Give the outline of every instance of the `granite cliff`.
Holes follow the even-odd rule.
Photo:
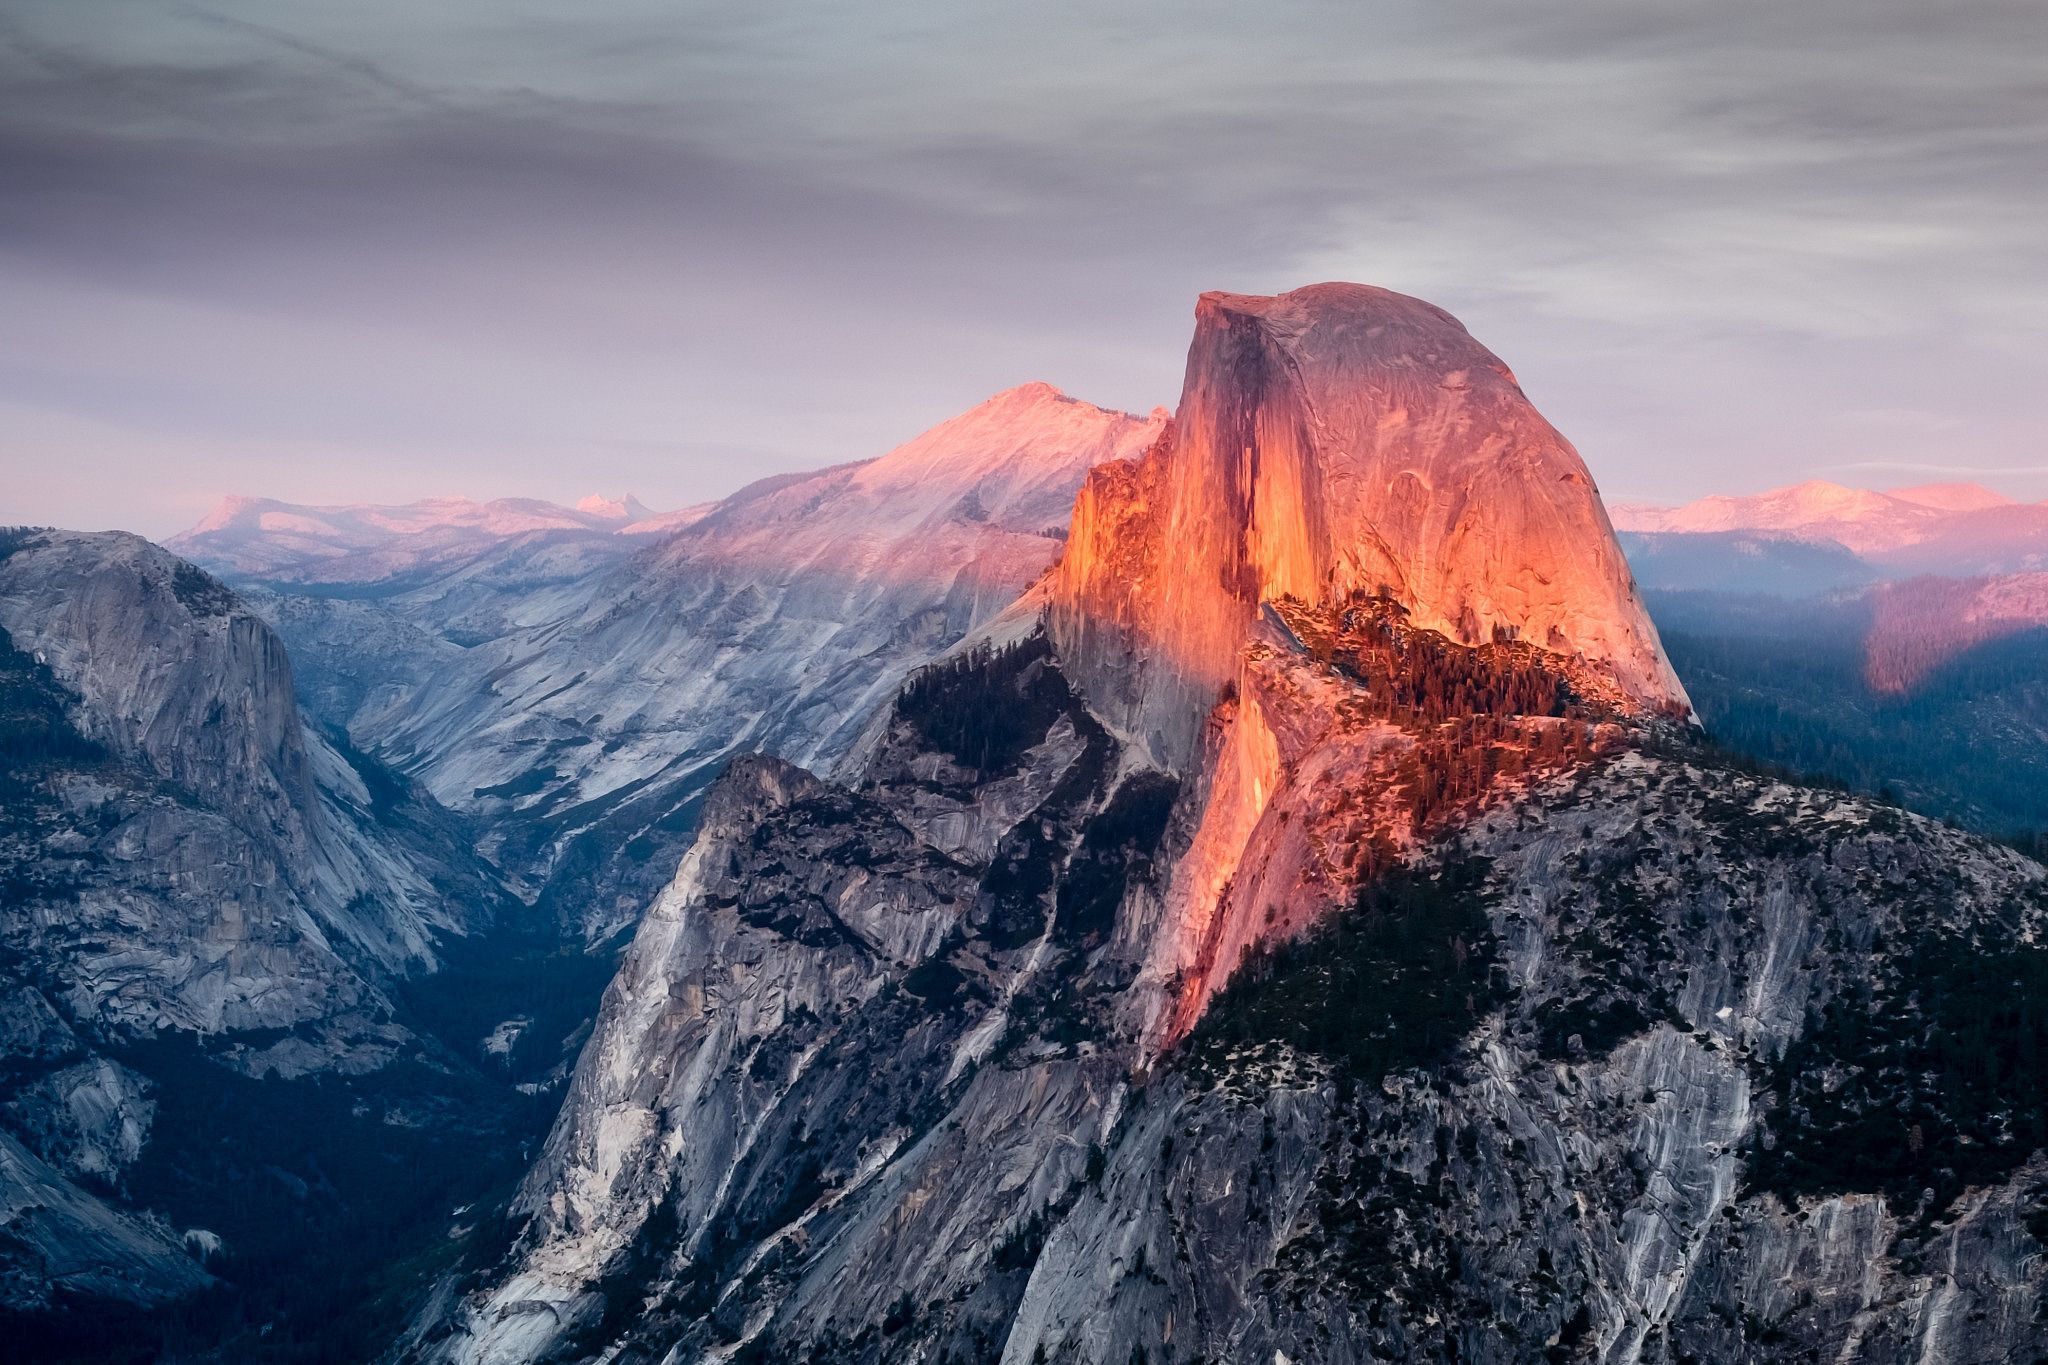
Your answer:
[[[1524,397],[1511,372],[1448,314],[1422,301],[1356,284],[1321,284],[1270,298],[1216,293],[1201,296],[1181,403],[1170,432],[1139,464],[1105,467],[1082,492],[1050,605],[1052,635],[1097,709],[1169,769],[1189,763],[1199,721],[1237,667],[1237,653],[1262,601],[1290,598],[1313,604],[1386,589],[1418,626],[1471,646],[1500,634],[1598,663],[1635,699],[1684,708],[1684,692],[1661,653],[1584,462]]]
[[[0,1168],[11,1301],[183,1295],[222,1266],[217,1233],[142,1213],[194,1169],[274,1201],[228,1236],[399,1227],[412,1239],[365,1293],[387,1307],[426,1292],[390,1362],[1151,1362],[2027,1360],[2047,1352],[2048,872],[2013,849],[1714,750],[1697,730],[1582,463],[1494,357],[1438,308],[1361,285],[1320,285],[1277,297],[1203,296],[1179,412],[1138,420],[1027,385],[874,462],[762,483],[632,553],[512,535],[384,598],[262,597],[346,733],[303,725],[278,641],[222,583],[132,539],[28,535],[0,566],[11,768]],[[413,988],[452,977],[482,922],[423,892],[479,872],[435,839],[436,794],[495,826],[481,845],[537,901],[549,963],[602,962],[560,945],[641,919],[594,1020],[501,1011]],[[581,1044],[561,1109],[509,1202],[493,1187],[564,1072],[542,1069]],[[195,1112],[218,1093],[296,1142],[290,1164]],[[224,523],[237,554],[267,555],[271,510]],[[329,1170],[391,1200],[366,1222],[327,1186]],[[435,1010],[499,1083],[417,1031]],[[1939,488],[1910,505],[1947,516],[2000,510]],[[410,669],[350,673],[373,640]],[[1979,584],[1985,631],[2019,610]],[[412,789],[351,742],[410,768]]]
[[[0,1129],[5,1304],[46,1304],[58,1293],[152,1301],[194,1289],[208,1278],[168,1228],[122,1203],[129,1175],[156,1135],[159,1080],[128,1064],[183,1039],[219,1078],[362,1074],[421,1051],[423,1040],[394,1017],[394,988],[438,968],[440,944],[487,929],[505,898],[468,854],[461,830],[379,767],[307,729],[297,705],[289,663],[279,639],[220,582],[156,546],[124,534],[6,531],[0,550]]]
[[[1505,442],[1403,475],[1338,496],[1320,486],[1416,395],[1378,382],[1388,356],[1415,356],[1413,329],[1356,327],[1386,312],[1441,340],[1454,324],[1412,300],[1330,285],[1273,300],[1205,300],[1183,412],[1151,453],[1093,476],[1060,574],[886,702],[831,782],[767,756],[735,762],[711,792],[696,841],[628,951],[555,1129],[497,1236],[479,1239],[396,1352],[403,1361],[1146,1361],[2027,1359],[2042,1348],[2044,1142],[2042,868],[2020,855],[1892,809],[1747,769],[1700,744],[1598,509],[1545,427],[1535,456]],[[1267,406],[1270,357],[1352,327],[1309,384],[1325,428]],[[1443,344],[1413,388],[1437,392],[1473,353]],[[1245,418],[1226,442],[1199,435],[1217,411]],[[1218,449],[1224,473],[1181,465]]]

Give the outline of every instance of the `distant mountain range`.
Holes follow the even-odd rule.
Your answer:
[[[480,820],[484,852],[514,878],[514,885],[597,940],[631,923],[667,879],[694,831],[694,809],[718,771],[735,754],[764,751],[825,768],[852,744],[868,712],[913,669],[1007,606],[1060,555],[1076,492],[1093,466],[1142,453],[1165,421],[1101,409],[1039,382],[1004,392],[878,459],[761,480],[715,504],[631,521],[642,509],[587,502],[576,511],[542,503],[437,501],[400,508],[317,509],[238,499],[171,543],[233,582],[289,643],[309,706],[367,751],[421,782],[441,803]]]
[[[2021,504],[1976,484],[1952,483],[1874,491],[1810,482],[1750,497],[1712,497],[1676,508],[1618,505],[1610,512],[1649,609],[1705,723],[1725,742],[1803,771],[1831,774],[1866,790],[1890,792],[1915,807],[2009,835],[2048,828],[2048,578],[2048,504]]]
[[[1763,536],[1797,542],[1831,542],[1850,551],[1884,578],[1929,573],[1967,577],[2048,569],[2048,503],[2021,504],[1973,483],[1942,483],[1877,492],[1813,480],[1747,497],[1709,497],[1676,508],[1620,503],[1608,509],[1616,530],[1646,536],[1742,536],[1753,542]]]
[[[230,1277],[244,1309],[278,1303],[318,1340],[332,1326],[304,1316],[334,1278],[370,1273],[388,1238],[442,1237],[446,1219],[512,1173],[557,1103],[614,957],[584,947],[636,922],[693,840],[700,794],[732,755],[768,749],[828,765],[908,672],[1011,603],[1059,555],[1076,491],[1093,466],[1140,453],[1164,423],[1083,404],[1039,383],[1007,392],[880,459],[760,481],[718,504],[655,516],[633,498],[327,507],[233,498],[175,543],[222,576],[132,535],[0,529],[0,1299],[0,1336],[76,1356],[84,1320],[122,1352],[132,1312]]]
[[[385,584],[429,571],[444,575],[513,540],[559,542],[618,536],[622,553],[630,548],[630,538],[656,536],[689,524],[710,510],[711,504],[654,514],[630,494],[618,500],[592,494],[573,508],[531,499],[502,499],[480,504],[464,498],[434,498],[402,506],[309,506],[232,495],[196,526],[166,541],[167,548],[226,573],[281,583],[339,588],[349,585]]]

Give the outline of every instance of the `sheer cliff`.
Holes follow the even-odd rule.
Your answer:
[[[1548,751],[1540,733],[1494,775],[1436,793],[1427,769],[1352,780],[1316,759],[1260,818],[1252,843],[1340,852],[1352,827],[1314,797],[1386,798],[1359,874],[1325,882],[1311,923],[1258,936],[1181,1038],[1159,1045],[1143,986],[1200,825],[1200,793],[1148,767],[1091,718],[1041,638],[949,669],[905,692],[860,786],[838,787],[765,757],[734,765],[712,796],[699,840],[628,953],[556,1129],[513,1207],[509,1242],[478,1243],[399,1357],[450,1360],[1227,1360],[1800,1360],[1861,1344],[1866,1359],[1998,1359],[2038,1347],[2042,1157],[2041,1022],[2020,1002],[2042,982],[2043,870],[2018,855],[1893,810],[1731,769],[1650,733]],[[1443,722],[1372,715],[1371,686],[1307,647],[1264,647],[1268,690],[1355,713],[1354,750],[1416,742]]]
[[[161,1218],[129,1201],[132,1180],[161,1177],[165,1143],[223,1160],[237,1085],[278,1096],[280,1078],[369,1074],[420,1054],[431,1045],[394,1015],[402,983],[438,967],[443,944],[487,928],[505,898],[467,851],[464,831],[380,767],[308,730],[298,708],[289,664],[278,638],[219,581],[133,535],[12,530],[0,534],[0,1309],[119,1298],[147,1304],[195,1290],[210,1278]],[[188,1217],[221,1189],[190,1197],[213,1173],[182,1157],[169,1175]],[[222,1177],[245,1185],[209,1207],[250,1206],[245,1166]],[[270,1134],[255,1137],[259,1171],[284,1156]],[[205,1230],[194,1247],[219,1246]]]
[[[496,1236],[476,1238],[395,1353],[403,1361],[1149,1361],[2026,1359],[2041,1352],[2048,1169],[2046,873],[2026,857],[1888,807],[1747,770],[1700,745],[1589,489],[1546,426],[1534,456],[1504,440],[1346,493],[1378,402],[1419,411],[1373,350],[1315,342],[1384,312],[1392,355],[1464,335],[1434,309],[1373,291],[1323,286],[1273,300],[1204,299],[1188,395],[1166,441],[1091,478],[1057,578],[886,701],[834,782],[765,756],[733,763],[708,797],[696,840],[626,954],[555,1128]],[[1296,380],[1312,362],[1319,425],[1268,397]],[[1245,419],[1226,441],[1199,434],[1222,411]]]
[[[1183,395],[1170,435],[1139,464],[1104,468],[1082,492],[1052,598],[1053,636],[1098,710],[1168,767],[1181,768],[1193,757],[1196,724],[1235,670],[1237,651],[1262,601],[1292,598],[1312,604],[1386,589],[1421,626],[1473,645],[1503,634],[1597,663],[1640,702],[1685,708],[1685,693],[1663,657],[1583,461],[1525,398],[1509,370],[1447,313],[1419,300],[1355,284],[1322,284],[1271,297],[1208,293],[1199,300]]]
[[[217,580],[142,539],[116,533],[35,532],[17,535],[0,567],[0,614],[24,688],[56,696],[81,758],[51,763],[15,806],[10,853],[23,894],[9,897],[11,946],[57,976],[74,1011],[124,1033],[289,1027],[376,1002],[374,982],[433,967],[433,938],[488,923],[490,886],[398,791],[370,789],[363,770],[303,724],[284,647],[270,629]]]

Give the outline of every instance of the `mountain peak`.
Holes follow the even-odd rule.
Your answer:
[[[635,495],[629,492],[621,498],[609,499],[600,494],[594,493],[579,500],[576,505],[576,510],[607,521],[638,522],[656,514],[640,502]]]
[[[1312,604],[1385,589],[1420,627],[1470,645],[1504,634],[1585,659],[1609,671],[1625,693],[1648,705],[1687,704],[1636,593],[1590,476],[1575,450],[1531,407],[1508,368],[1441,308],[1385,289],[1328,282],[1269,297],[1215,292],[1200,296],[1181,403],[1171,430],[1140,465],[1100,470],[1083,493],[1055,593],[1054,628],[1091,697],[1171,765],[1186,761],[1203,711],[1228,682],[1261,602],[1289,598]]]
[[[1082,401],[1069,398],[1060,388],[1044,381],[1031,381],[994,395],[988,402],[996,403],[1012,400],[1035,402],[1063,402]]]
[[[864,494],[900,505],[903,515],[929,515],[941,501],[948,507],[970,493],[986,514],[1006,520],[1011,513],[1027,517],[1031,531],[1066,519],[1075,484],[1086,470],[1139,437],[1149,442],[1147,427],[1162,424],[1073,398],[1047,382],[1033,382],[1000,392],[857,469],[850,484]]]

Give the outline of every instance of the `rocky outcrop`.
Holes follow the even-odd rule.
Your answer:
[[[146,1077],[104,1057],[94,1057],[42,1076],[14,1093],[5,1106],[11,1124],[43,1159],[69,1175],[91,1177],[109,1186],[118,1185],[122,1172],[139,1158],[149,1133],[156,1105],[148,1096],[154,1085]]]
[[[1059,555],[1075,492],[1092,467],[1142,452],[1161,423],[1098,408],[1036,383],[999,395],[876,461],[765,480],[727,499],[691,526],[608,573],[586,579],[548,616],[469,650],[388,711],[358,713],[357,740],[416,776],[445,804],[470,811],[502,832],[485,850],[539,895],[595,940],[633,922],[673,872],[710,781],[735,755],[768,751],[813,769],[828,766],[852,744],[863,721],[910,671],[1010,604]]]
[[[1582,461],[1525,399],[1507,369],[1439,308],[1379,289],[1331,283],[1272,298],[1203,295],[1180,409],[1168,434],[1142,460],[1099,469],[1078,497],[1069,551],[1044,595],[1046,620],[1062,661],[1100,718],[1155,765],[1193,778],[1205,805],[1152,937],[1143,984],[1162,993],[1144,1028],[1156,1044],[1181,1036],[1254,939],[1297,930],[1325,911],[1334,889],[1360,874],[1361,848],[1374,837],[1410,838],[1379,809],[1406,764],[1443,765],[1457,757],[1380,705],[1347,717],[1336,692],[1264,666],[1301,642],[1277,611],[1377,659],[1384,640],[1397,646],[1381,697],[1403,685],[1410,649],[1439,660],[1487,650],[1483,673],[1519,650],[1537,672],[1571,676],[1573,694],[1611,712],[1686,716],[1690,707],[1643,608]],[[1490,715],[1526,709],[1501,694],[1479,706]],[[1533,732],[1510,741],[1513,753],[1532,751]]]
[[[2048,1283],[2031,1224],[2042,1178],[2023,1087],[1946,1093],[1913,1041],[1967,1030],[1970,961],[2033,981],[2048,880],[2025,858],[1892,810],[1729,771],[1684,750],[1592,754],[1525,785],[1510,781],[1365,880],[1328,886],[1320,920],[1249,943],[1238,972],[1177,1045],[1160,1050],[1130,1010],[1196,825],[1197,798],[1145,792],[1146,770],[1069,702],[1046,661],[1028,684],[1016,653],[958,675],[954,700],[1010,697],[1029,720],[1006,744],[948,727],[945,705],[909,697],[858,792],[764,759],[735,766],[708,808],[702,837],[628,955],[555,1134],[514,1208],[525,1224],[509,1258],[415,1331],[401,1358],[504,1362],[550,1359],[1074,1360],[1364,1361],[1374,1359],[1800,1360],[1862,1344],[1920,1358],[2021,1358],[2044,1340],[2031,1306]],[[984,857],[935,847],[934,798],[971,811],[1020,777],[1038,802]],[[1270,683],[1319,706],[1361,698],[1343,670],[1268,646]],[[1328,848],[1342,829],[1307,771],[1282,828]],[[1828,1105],[1845,1074],[1884,1078],[1877,1089]],[[1987,1021],[2000,1056],[2017,1046],[2024,1023]]]
[[[1021,1217],[1084,1175],[1088,1134],[1105,1137],[1126,1088],[1119,1063],[1057,1021],[1077,1006],[1065,993],[1114,928],[1113,907],[1159,845],[1172,795],[1143,774],[1121,775],[1110,742],[1048,662],[1043,642],[945,674],[900,706],[861,791],[838,787],[767,756],[733,764],[707,805],[700,835],[671,887],[644,921],[612,988],[554,1134],[513,1208],[526,1225],[504,1277],[416,1333],[412,1354],[505,1362],[596,1348],[647,1316],[707,1347],[755,1322],[766,1300],[728,1299],[727,1278],[752,1275],[774,1302],[803,1302],[825,1322],[889,1310],[881,1285],[853,1267],[895,1260],[917,1277],[978,1279],[988,1250],[987,1211],[997,1205]],[[1089,904],[1058,904],[1047,864],[1083,855],[1097,876]],[[997,1051],[1063,1059],[1022,1095],[988,1060]],[[1009,716],[969,744],[948,728],[984,700],[992,687]],[[978,1193],[929,1198],[956,1179]],[[972,1126],[942,1121],[962,1108],[978,1117]],[[810,1253],[834,1244],[830,1269]]]
[[[49,724],[76,752],[20,769],[20,798],[11,805],[5,853],[16,888],[5,909],[7,946],[33,964],[31,977],[56,982],[71,1016],[134,1038],[166,1028],[201,1031],[276,1028],[380,1008],[374,981],[433,967],[433,938],[487,923],[495,897],[427,809],[305,728],[279,639],[224,586],[178,558],[131,535],[42,532],[24,536],[0,565],[0,626],[10,639],[10,683],[52,714]]]
[[[109,1297],[152,1305],[210,1282],[181,1239],[128,1203],[131,1181],[165,1137],[161,1107],[171,1096],[175,1144],[195,1142],[194,1123],[233,1127],[215,1102],[316,1074],[362,1077],[434,1048],[395,1014],[399,982],[437,969],[443,945],[489,927],[506,899],[467,852],[467,836],[449,816],[362,755],[307,729],[282,644],[228,588],[190,564],[132,535],[0,532],[0,1281],[0,1306],[64,1312]],[[237,1195],[208,1206],[210,1172],[187,1166],[172,1182],[177,1203],[225,1212]],[[264,1133],[250,1145],[270,1160],[294,1160],[291,1138]]]
[[[1510,371],[1448,314],[1419,300],[1364,286],[1325,283],[1273,297],[1202,295],[1182,399],[1171,434],[1138,465],[1101,470],[1082,493],[1052,599],[1052,631],[1064,658],[1100,713],[1170,769],[1193,760],[1199,721],[1229,680],[1260,602],[1290,597],[1313,604],[1386,589],[1419,626],[1475,646],[1501,633],[1600,664],[1638,701],[1685,710],[1685,693],[1664,659],[1583,461],[1523,396]]]
[[[1312,1011],[1336,1006],[1345,1022],[1405,1025],[1400,979],[1382,979],[1383,1001],[1345,1002],[1303,976],[1338,968],[1317,942],[1221,1004],[1208,1035],[1134,1107],[1100,1186],[1047,1241],[1002,1358],[1122,1362],[1136,1349],[1236,1360],[1522,1359],[2026,1359],[2045,1339],[2032,1307],[2043,1286],[2040,1245],[2027,1223],[2044,1167],[2030,1140],[2007,1143],[1970,1184],[1948,1165],[1987,1138],[1957,1107],[1909,1132],[1930,1096],[1899,1075],[1904,1094],[1824,1124],[1803,1100],[1884,1056],[1879,1048],[1829,1052],[1842,1036],[1817,1023],[1940,987],[1926,959],[1969,941],[2011,971],[2044,907],[2041,869],[2013,855],[1885,810],[1673,759],[1627,756],[1486,817],[1428,872],[1433,881],[1470,869],[1485,921],[1466,942],[1483,1006],[1437,1067],[1380,1069],[1392,1053],[1333,1036],[1313,1058],[1299,1044],[1333,1030]]]
[[[14,1309],[47,1307],[56,1295],[69,1294],[149,1305],[180,1297],[212,1282],[169,1229],[149,1220],[123,1213],[77,1187],[0,1130],[0,1303]]]

